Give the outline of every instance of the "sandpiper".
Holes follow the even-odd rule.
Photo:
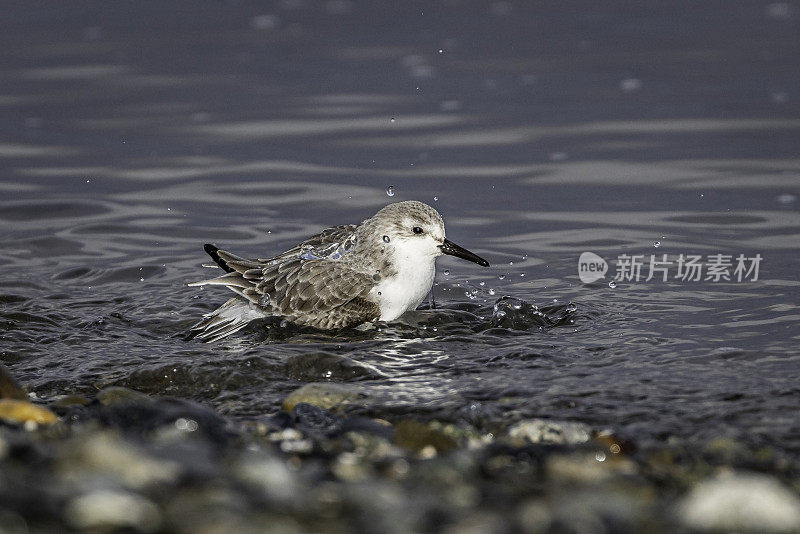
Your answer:
[[[436,258],[444,254],[456,256],[489,267],[486,260],[446,239],[443,218],[434,208],[421,202],[407,201],[388,205],[359,225],[354,224],[331,227],[283,253],[268,259],[244,259],[208,243],[203,248],[227,274],[211,279],[189,284],[191,286],[222,285],[238,294],[190,328],[203,341],[216,341],[238,331],[254,319],[277,316],[298,324],[323,329],[338,329],[376,321],[391,321],[419,305],[430,291],[434,280]]]

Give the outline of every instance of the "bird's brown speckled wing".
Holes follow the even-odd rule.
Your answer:
[[[224,285],[262,309],[269,315],[283,316],[296,323],[326,329],[342,328],[377,319],[380,315],[380,308],[366,297],[376,282],[370,275],[353,269],[349,264],[334,260],[318,259],[309,260],[298,257],[282,260],[249,260],[212,247],[219,264],[230,272],[220,277],[202,283],[214,285]]]
[[[338,328],[374,319],[381,315],[377,305],[365,299],[375,283],[371,276],[353,269],[347,264],[329,260],[302,260],[298,259],[264,267],[255,287],[258,294],[269,295],[270,304],[279,314],[288,317],[294,317],[297,322],[323,328]]]

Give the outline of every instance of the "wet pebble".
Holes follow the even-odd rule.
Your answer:
[[[159,458],[150,454],[141,447],[125,439],[116,431],[99,431],[78,437],[68,443],[60,462],[63,475],[71,480],[76,480],[89,474],[116,481],[128,488],[137,490],[145,488],[166,485],[175,483],[184,470],[179,460]]]
[[[309,383],[294,391],[285,398],[282,405],[283,409],[287,411],[292,411],[297,404],[304,403],[326,409],[332,409],[341,408],[364,399],[366,395],[360,387],[349,384],[327,383]]]
[[[581,423],[573,422],[555,421],[539,419],[531,419],[518,422],[508,429],[507,435],[511,443],[518,446],[522,446],[527,443],[571,444],[572,445],[586,443],[591,439],[592,431],[588,426]]]
[[[4,364],[0,363],[0,399],[5,399],[28,400],[28,396],[22,388],[13,377],[9,369]]]
[[[67,503],[65,514],[65,519],[73,528],[82,529],[90,529],[109,530],[130,528],[143,532],[154,532],[160,528],[162,521],[161,513],[158,507],[151,501],[139,495],[125,491],[113,490],[96,490],[76,497]]]
[[[593,485],[607,482],[620,475],[632,475],[638,472],[636,464],[628,458],[616,456],[611,457],[601,450],[595,451],[582,451],[568,453],[554,453],[547,457],[544,467],[548,480],[558,485],[583,484]]]
[[[126,404],[149,404],[154,402],[154,399],[143,393],[127,388],[119,386],[110,386],[103,389],[97,393],[96,398],[102,405],[107,406]]]
[[[694,530],[706,532],[754,532],[787,533],[800,531],[800,500],[797,495],[786,488],[775,479],[765,475],[740,472],[729,472],[701,482],[686,495],[677,506],[676,512],[681,523]]]
[[[291,470],[283,459],[271,454],[262,451],[257,454],[244,454],[236,464],[234,471],[238,479],[259,489],[270,499],[283,503],[288,503],[299,500],[301,489],[298,478]]]
[[[27,401],[12,399],[0,399],[0,420],[11,423],[22,424],[32,424],[34,429],[38,425],[48,425],[57,422],[59,417],[46,407],[34,404]]]
[[[395,443],[400,446],[409,449],[426,456],[431,456],[457,448],[463,433],[453,425],[440,423],[435,421],[429,422],[423,422],[412,420],[403,420],[395,425]]]

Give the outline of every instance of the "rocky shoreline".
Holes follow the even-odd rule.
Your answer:
[[[287,395],[280,410],[264,417],[245,419],[225,418],[206,406],[183,399],[154,397],[113,385],[90,397],[66,396],[43,405],[20,399],[20,390],[6,377],[0,402],[0,532],[110,531],[199,533],[246,532],[511,532],[800,532],[800,461],[773,446],[753,447],[723,437],[700,445],[673,439],[658,447],[638,448],[634,440],[572,421],[464,417],[456,421],[389,416],[382,418],[357,413],[362,394],[355,385],[327,382],[310,383]],[[466,410],[480,411],[477,403]]]

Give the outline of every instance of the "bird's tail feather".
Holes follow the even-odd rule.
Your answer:
[[[265,313],[252,303],[241,297],[233,297],[213,312],[205,315],[202,320],[191,327],[190,331],[196,338],[206,342],[218,341],[242,329],[252,320],[265,317]]]

